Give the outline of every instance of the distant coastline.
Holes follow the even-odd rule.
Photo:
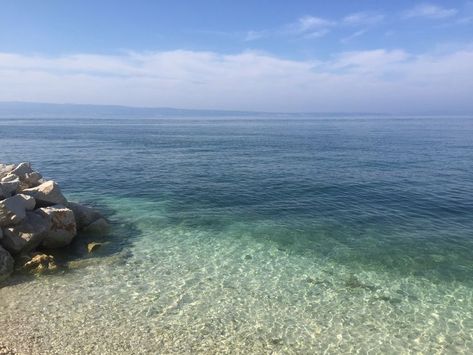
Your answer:
[[[177,117],[190,118],[206,117],[225,118],[240,117],[265,118],[292,117],[290,118],[333,117],[376,116],[382,116],[391,117],[391,114],[386,113],[344,112],[273,112],[211,109],[193,109],[161,107],[138,107],[114,105],[70,104],[43,103],[37,102],[0,102],[0,118],[128,118],[173,118]]]

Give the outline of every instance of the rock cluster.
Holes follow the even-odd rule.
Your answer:
[[[70,202],[64,197],[58,185],[53,180],[45,180],[39,172],[33,170],[30,163],[24,162],[17,165],[10,165],[0,164],[0,282],[7,278],[13,271],[15,259],[24,261],[25,270],[35,270],[40,272],[57,268],[51,256],[34,252],[38,249],[62,248],[70,244],[79,231],[92,232],[103,232],[108,226],[106,219],[96,210],[76,203]]]

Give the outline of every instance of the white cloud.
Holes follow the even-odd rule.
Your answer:
[[[330,32],[330,28],[336,25],[336,23],[330,20],[313,16],[303,16],[293,23],[287,24],[277,29],[269,29],[257,31],[253,30],[247,31],[243,39],[245,41],[252,41],[268,37],[281,36],[296,36],[309,39],[314,38],[319,38],[324,36]]]
[[[302,38],[310,39],[323,37],[331,32],[335,28],[339,28],[343,26],[364,26],[365,30],[359,31],[353,38],[367,32],[367,28],[383,22],[385,18],[383,14],[376,12],[365,11],[350,14],[339,20],[335,20],[309,15],[303,16],[299,18],[295,22],[287,24],[278,29],[258,31],[248,31],[244,37],[244,41],[252,41],[267,37],[278,36],[296,36]],[[349,37],[342,39],[342,42],[348,41],[350,38]]]
[[[351,35],[341,39],[341,42],[347,42],[356,37],[360,36],[368,31],[368,27],[382,23],[385,19],[385,15],[378,12],[365,11],[350,14],[339,20],[335,20],[309,15],[303,16],[293,23],[288,24],[277,30],[247,31],[244,41],[251,41],[270,36],[281,35],[297,36],[308,39],[319,38],[323,37],[330,33],[335,28],[339,28],[343,26],[365,27],[364,29],[357,31]]]
[[[458,13],[458,10],[454,8],[446,8],[436,5],[428,3],[424,3],[416,6],[404,12],[403,17],[406,18],[410,18],[421,17],[433,19],[442,19],[454,16]]]
[[[252,41],[264,38],[268,36],[270,32],[266,31],[253,31],[253,30],[247,32],[245,37],[244,40],[247,41]]]
[[[345,52],[341,54],[333,61],[330,64],[332,69],[343,69],[348,70],[351,72],[364,73],[362,74],[370,73],[376,75],[379,73],[384,73],[394,66],[398,64],[406,63],[410,58],[409,54],[402,50],[393,50],[389,51],[382,49],[376,50]]]
[[[323,37],[329,33],[330,31],[329,29],[325,28],[323,29],[322,29],[306,33],[304,36],[306,38],[318,38]]]
[[[368,31],[365,29],[361,29],[363,30],[356,31],[351,34],[348,36],[341,39],[342,44],[343,43],[347,43],[354,39],[363,35]]]
[[[288,25],[287,24],[282,32],[288,34],[296,35],[300,35],[306,38],[317,38],[322,37],[329,33],[331,27],[336,25],[336,23],[330,20],[318,17],[310,16],[303,16],[297,20],[297,22]]]
[[[299,32],[305,32],[331,26],[334,24],[332,21],[318,17],[310,16],[304,16],[299,19],[296,25],[294,25],[296,31]]]
[[[375,25],[380,23],[384,21],[385,16],[383,14],[370,12],[358,12],[346,16],[342,19],[342,23],[348,25],[361,25],[365,26],[370,25]]]
[[[401,50],[387,50],[383,49],[340,53],[329,60],[316,59],[308,61],[289,60],[258,52],[244,52],[230,55],[211,52],[201,52],[180,50],[163,52],[132,52],[119,55],[103,55],[83,54],[59,56],[24,55],[12,53],[0,53],[0,101],[35,101],[179,107],[279,111],[409,111],[413,112],[447,110],[458,112],[473,112],[473,103],[470,96],[473,91],[473,48],[466,47],[446,54],[413,55]]]

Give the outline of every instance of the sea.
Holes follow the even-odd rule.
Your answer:
[[[22,354],[428,354],[473,354],[473,116],[387,116],[369,115],[245,117],[80,118],[0,118],[0,162],[15,163],[28,160],[45,178],[57,180],[67,198],[102,209],[113,225],[107,236],[78,236],[69,252],[56,257],[70,267],[54,274],[35,277],[16,275],[0,289],[0,342]],[[85,243],[91,240],[105,243],[95,254],[84,253]]]

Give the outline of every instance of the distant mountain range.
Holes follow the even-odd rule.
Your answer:
[[[227,118],[234,117],[284,118],[289,116],[294,117],[323,117],[354,116],[367,115],[371,116],[378,115],[386,116],[386,114],[360,113],[287,113],[261,112],[217,110],[191,109],[164,108],[142,107],[133,107],[114,105],[65,104],[38,103],[26,102],[0,102],[0,118],[151,118],[206,117],[223,117]]]

